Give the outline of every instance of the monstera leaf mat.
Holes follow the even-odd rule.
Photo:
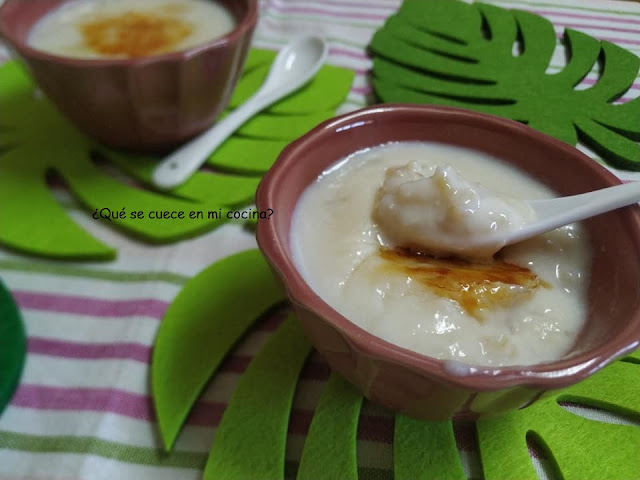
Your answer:
[[[475,425],[485,479],[490,480],[534,480],[538,478],[530,458],[526,442],[534,440],[560,477],[569,480],[640,479],[640,426],[605,423],[587,419],[570,412],[560,405],[566,403],[607,410],[637,422],[640,418],[640,355],[636,352],[577,385],[557,392],[526,409],[494,419],[480,421]],[[269,268],[258,250],[250,250],[226,258],[212,265],[187,282],[165,314],[155,342],[152,363],[152,389],[160,432],[166,450],[170,451],[190,410],[209,381],[238,341],[258,320],[262,314],[282,304],[285,297],[274,281]],[[203,463],[205,479],[232,479],[285,478],[285,450],[287,443],[287,428],[298,377],[312,349],[293,316],[289,315],[252,360],[239,382],[218,426],[208,459]],[[305,441],[297,471],[287,469],[286,476],[313,480],[379,478],[357,468],[356,437],[362,397],[339,377],[331,374],[317,406]],[[452,422],[422,422],[396,415],[393,445],[394,479],[466,479],[455,442]]]
[[[109,260],[117,253],[74,222],[54,196],[47,181],[53,175],[62,182],[94,219],[149,242],[160,243],[171,242],[212,229],[226,221],[226,211],[251,205],[260,177],[271,165],[284,146],[322,121],[333,116],[337,107],[343,102],[352,84],[353,71],[325,65],[311,83],[247,122],[207,160],[214,172],[199,172],[183,185],[167,193],[155,192],[140,186],[149,186],[151,173],[158,159],[118,153],[97,145],[73,128],[42,95],[38,94],[32,81],[18,63],[14,61],[0,67],[0,109],[3,113],[0,123],[0,203],[3,209],[3,227],[0,231],[0,245],[30,254],[60,258]],[[230,102],[229,109],[234,109],[255,92],[264,80],[275,54],[271,51],[254,49],[250,53],[241,79]],[[185,212],[183,220],[174,218],[161,221],[149,217],[149,212]],[[190,218],[190,211],[203,212],[202,217]],[[221,213],[217,218],[209,218],[209,211]],[[102,158],[99,163],[94,162],[96,153]]]
[[[575,146],[579,139],[611,165],[620,169],[640,171],[640,98],[618,104],[613,103],[629,89],[638,76],[640,58],[608,41],[600,41],[576,30],[565,29],[564,40],[568,59],[566,67],[555,73],[546,73],[557,44],[553,24],[541,16],[519,10],[508,10],[478,2],[469,4],[456,0],[427,1],[405,1],[396,15],[391,16],[371,40],[370,49],[374,57],[373,72],[373,88],[381,101],[438,104],[467,108],[516,120]],[[602,65],[600,77],[594,85],[584,89],[574,89],[598,63]]]

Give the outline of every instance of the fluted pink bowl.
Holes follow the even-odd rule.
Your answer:
[[[129,59],[79,59],[50,54],[30,47],[27,42],[29,32],[39,19],[69,0],[6,0],[0,9],[0,35],[15,53],[24,60],[38,85],[60,110],[77,128],[108,146],[129,151],[165,151],[207,129],[225,108],[241,72],[250,44],[257,17],[257,0],[218,0],[233,14],[237,26],[228,34],[204,44],[181,51],[161,55]]]
[[[479,367],[463,374],[445,366],[445,362],[398,347],[371,334],[351,322],[316,295],[303,278],[292,259],[290,233],[292,213],[302,192],[324,170],[338,160],[358,150],[394,141],[434,141],[480,150],[508,162],[562,195],[572,195],[621,183],[612,174],[576,149],[519,123],[465,110],[433,106],[399,105],[380,105],[341,116],[323,123],[287,147],[264,178],[257,192],[257,209],[274,209],[273,217],[258,222],[257,235],[259,247],[283,284],[305,332],[333,369],[351,382],[367,397],[379,404],[419,419],[478,418],[525,407],[539,399],[546,391],[569,386],[590,376],[617,358],[637,348],[640,342],[640,207],[632,206],[592,218],[585,223],[592,244],[591,277],[588,292],[588,311],[585,326],[572,349],[564,358],[551,363],[490,369]]]

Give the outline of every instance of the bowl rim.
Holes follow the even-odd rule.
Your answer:
[[[635,310],[633,316],[620,332],[604,344],[569,358],[542,364],[497,367],[465,366],[465,374],[455,374],[444,365],[458,362],[440,360],[400,347],[368,332],[339,313],[314,292],[301,275],[283,245],[272,220],[258,220],[257,241],[261,251],[282,280],[290,300],[294,305],[307,310],[330,323],[355,350],[370,357],[381,358],[385,361],[441,383],[472,391],[494,391],[514,387],[526,387],[546,390],[569,386],[593,374],[619,357],[636,349],[640,344],[640,307]],[[285,148],[259,185],[256,196],[256,205],[259,210],[275,205],[274,200],[283,189],[278,187],[287,175],[288,168],[305,149],[307,144],[329,136],[339,129],[383,115],[391,118],[409,113],[428,117],[437,116],[483,122],[500,130],[523,135],[571,155],[586,168],[600,174],[606,182],[614,185],[622,183],[614,174],[572,146],[515,121],[470,110],[444,106],[404,104],[395,103],[375,105],[335,117],[320,124]],[[639,234],[636,241],[640,244],[640,206],[625,207],[630,217],[630,223]]]
[[[221,48],[237,42],[256,26],[258,15],[258,0],[246,0],[248,8],[247,13],[230,32],[223,36],[214,38],[208,42],[196,45],[186,49],[161,54],[131,58],[82,58],[65,56],[48,52],[31,47],[28,43],[17,38],[6,18],[7,12],[12,8],[19,8],[37,0],[6,0],[0,7],[0,39],[5,40],[7,44],[25,58],[30,58],[73,67],[136,67],[165,62],[182,62],[211,49]],[[48,0],[48,3],[56,3],[46,12],[48,13],[64,4],[75,0]]]

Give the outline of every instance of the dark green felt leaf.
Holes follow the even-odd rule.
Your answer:
[[[211,265],[186,283],[165,314],[155,341],[151,368],[152,390],[158,422],[165,448],[170,449],[187,415],[207,382],[231,348],[261,314],[274,305],[284,300],[284,294],[278,287],[269,268],[258,250],[249,250],[230,256]]]
[[[0,280],[0,416],[10,400],[19,381],[26,355],[26,339],[25,328],[17,306],[10,293]]]
[[[157,162],[157,158],[122,154],[96,145],[73,128],[46,99],[34,93],[34,84],[14,60],[0,67],[0,109],[3,113],[0,124],[0,204],[3,208],[3,227],[0,231],[0,244],[29,254],[74,259],[112,259],[117,252],[90,234],[73,220],[55,198],[45,180],[50,171],[57,173],[88,213],[105,208],[120,212],[125,209],[126,218],[96,220],[149,242],[171,242],[207,231],[226,221],[225,210],[251,205],[261,176],[272,164],[284,146],[322,121],[332,116],[349,91],[354,73],[345,69],[325,65],[309,85],[272,106],[270,110],[254,117],[212,155],[207,163],[224,173],[199,172],[184,184],[170,192],[150,191],[151,172]],[[257,90],[274,57],[274,51],[250,50],[242,79],[234,98],[234,106]],[[91,151],[100,151],[101,160],[120,173],[115,178],[89,160]],[[172,218],[161,220],[149,218],[149,212],[184,212],[183,219]],[[144,219],[132,218],[131,211],[145,213]],[[191,211],[204,215],[189,218]]]
[[[609,42],[597,40],[581,32],[567,29],[564,37],[570,56],[567,66],[558,73],[545,73],[557,44],[553,25],[541,16],[480,3],[469,4],[456,0],[425,2],[406,0],[396,15],[391,16],[371,41],[370,48],[374,55],[373,84],[375,92],[382,101],[439,104],[472,109],[524,122],[530,126],[573,145],[577,144],[579,137],[611,165],[623,169],[640,170],[640,146],[636,141],[640,136],[640,98],[613,105],[634,83],[640,67],[640,59],[630,52]],[[573,89],[589,72],[600,57],[603,61],[603,72],[597,83],[589,88],[578,90]],[[515,57],[511,48],[518,38],[522,38],[523,52]]]
[[[335,479],[350,480],[357,480],[356,443],[358,420],[363,399],[362,395],[350,384],[335,373],[330,376],[314,413],[313,419],[306,438],[297,475],[297,480],[331,480]]]
[[[204,480],[231,479],[235,480],[280,479],[284,478],[286,444],[288,421],[298,377],[311,348],[295,317],[291,314],[281,325],[260,352],[256,355],[240,380],[219,425],[204,473]]]

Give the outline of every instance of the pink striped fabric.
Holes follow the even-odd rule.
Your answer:
[[[168,306],[168,302],[152,299],[110,300],[70,295],[51,294],[14,290],[12,294],[20,308],[59,313],[66,313],[76,315],[87,315],[97,317],[110,317],[115,318],[120,317],[143,316],[158,320],[162,318]]]

